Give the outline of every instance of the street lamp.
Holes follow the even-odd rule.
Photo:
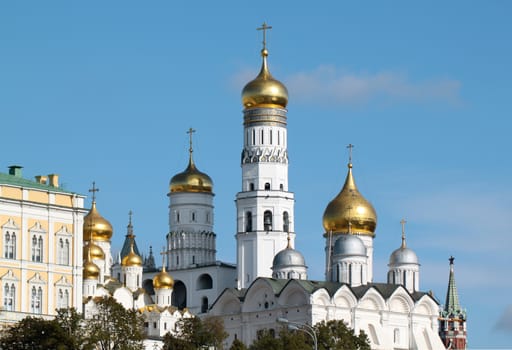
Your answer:
[[[317,338],[315,329],[311,326],[305,323],[296,322],[290,321],[288,319],[279,317],[281,318],[277,318],[277,322],[279,323],[286,324],[289,329],[294,330],[298,330],[308,334],[308,335],[312,337],[314,344],[314,350],[318,350],[317,342]]]

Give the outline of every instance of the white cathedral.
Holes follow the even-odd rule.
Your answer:
[[[83,249],[77,249],[72,265],[76,271],[83,257],[83,270],[74,274],[77,280],[72,286],[65,280],[75,302],[69,305],[83,310],[86,317],[94,315],[96,298],[112,296],[127,308],[138,309],[146,318],[147,348],[158,346],[166,333],[175,331],[176,321],[182,318],[209,315],[221,317],[229,334],[227,345],[238,339],[249,345],[263,329],[278,329],[282,318],[301,324],[313,325],[323,320],[343,320],[357,332],[363,329],[370,339],[372,349],[446,349],[439,335],[440,306],[432,295],[420,291],[420,264],[417,256],[406,244],[404,220],[402,224],[402,244],[391,254],[386,282],[376,282],[373,273],[373,254],[377,217],[375,209],[360,193],[354,179],[351,155],[343,188],[326,207],[323,218],[325,245],[325,281],[308,280],[305,258],[295,247],[294,195],[288,187],[287,112],[288,94],[286,87],[271,75],[267,64],[268,52],[264,39],[261,72],[243,88],[242,96],[244,125],[244,140],[241,159],[242,173],[241,191],[236,195],[237,258],[236,265],[216,260],[216,236],[214,229],[213,180],[198,169],[193,161],[192,132],[190,128],[189,164],[184,171],[172,177],[169,186],[169,231],[166,237],[166,249],[162,254],[162,269],[156,269],[152,252],[144,259],[137,248],[131,214],[123,247],[119,255],[112,254],[111,240],[113,233],[112,225],[97,211],[94,185],[92,206],[86,216],[83,208],[77,211],[73,232],[66,233],[65,237],[83,238]],[[20,280],[13,271],[4,273],[0,264],[0,280]],[[456,324],[465,335],[465,313],[464,320]],[[1,214],[0,218],[17,227],[6,215]],[[449,310],[460,311],[458,303]],[[75,305],[77,300],[82,300],[82,306]],[[0,184],[0,195],[6,192]],[[83,223],[83,231],[78,225]]]

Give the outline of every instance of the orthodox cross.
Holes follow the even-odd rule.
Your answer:
[[[132,215],[133,213],[131,209],[128,214],[129,214],[129,225],[133,224],[132,223]]]
[[[400,222],[402,226],[402,247],[405,247],[405,224],[408,222],[404,219],[403,218]]]
[[[162,268],[164,271],[165,267],[165,256],[166,254],[165,247],[162,247],[162,252],[160,253],[162,256]]]
[[[189,143],[190,147],[189,148],[189,152],[192,153],[193,151],[193,146],[192,148],[193,140],[193,133],[197,132],[196,131],[196,130],[192,128],[189,128],[188,132],[187,130],[187,134],[189,134]]]
[[[264,22],[261,27],[257,28],[257,30],[262,30],[263,32],[263,49],[266,49],[266,31],[272,29],[272,26],[269,26]]]
[[[349,162],[351,165],[352,161],[352,150],[355,146],[353,144],[348,144],[350,145],[347,145],[348,150],[349,148]]]
[[[92,201],[95,202],[95,196],[96,192],[100,191],[99,190],[99,188],[96,188],[95,183],[95,181],[93,181],[92,185],[92,189],[89,189],[89,192],[92,192]]]
[[[452,256],[449,258],[450,265],[453,265],[454,261],[455,258]]]

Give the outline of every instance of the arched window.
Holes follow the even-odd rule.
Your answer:
[[[283,191],[284,189],[284,187],[282,183],[280,185],[280,190]]]
[[[6,283],[4,287],[4,310],[9,311],[14,311],[15,309],[15,285],[13,284],[9,287],[10,286]]]
[[[8,259],[15,259],[16,249],[16,236],[14,232],[12,232],[12,235],[7,232],[6,233],[4,241],[4,257]]]
[[[40,236],[38,240],[38,242],[36,252],[37,256],[36,257],[36,261],[41,262],[43,261],[43,238]]]
[[[265,190],[268,190],[266,191],[270,190],[270,183],[266,182],[268,183],[265,183]]]
[[[284,212],[283,213],[283,231],[285,232],[289,232],[289,215],[287,211],[286,211]]]
[[[264,144],[264,130],[261,130],[261,144]]]
[[[252,232],[253,228],[252,227],[252,213],[249,211],[246,212],[245,232]]]
[[[204,274],[200,275],[197,281],[197,290],[213,289],[213,282],[212,277],[208,274]]]
[[[252,145],[255,145],[255,131],[253,128],[252,133]]]
[[[63,263],[67,265],[69,264],[70,243],[68,239],[66,239],[64,243],[64,244]]]
[[[64,305],[64,294],[62,289],[59,289],[58,294],[57,301],[58,309],[64,308],[63,303]]]
[[[208,310],[208,299],[207,297],[203,297],[202,299],[201,306],[201,313],[206,313]]]
[[[31,312],[35,314],[41,314],[42,312],[42,289],[40,286],[37,290],[35,286],[33,286],[31,292]]]
[[[250,183],[249,185],[249,189],[250,191],[254,191],[254,183]]]
[[[34,235],[32,238],[31,254],[32,260],[33,261],[37,261],[36,259],[37,241],[37,237]]]
[[[264,212],[264,230],[267,231],[272,231],[272,212],[268,210]]]

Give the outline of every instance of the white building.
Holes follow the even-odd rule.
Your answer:
[[[286,108],[288,96],[285,86],[270,75],[267,61],[268,53],[264,42],[261,71],[256,78],[245,86],[242,93],[242,102],[244,106],[244,140],[242,162],[242,191],[236,195],[237,213],[237,254],[238,288],[226,289],[215,302],[209,313],[223,318],[229,337],[227,344],[238,338],[248,345],[255,340],[260,329],[279,329],[278,318],[285,318],[290,321],[312,325],[323,320],[343,320],[357,332],[362,329],[369,337],[372,349],[445,349],[438,334],[439,305],[431,295],[419,291],[419,264],[416,254],[406,246],[404,226],[402,245],[391,254],[387,283],[375,283],[373,273],[373,255],[377,216],[372,204],[362,196],[354,182],[351,144],[347,176],[340,192],[326,207],[323,219],[325,246],[325,281],[306,281],[306,264],[301,254],[293,248],[293,194],[288,191],[286,131]]]

